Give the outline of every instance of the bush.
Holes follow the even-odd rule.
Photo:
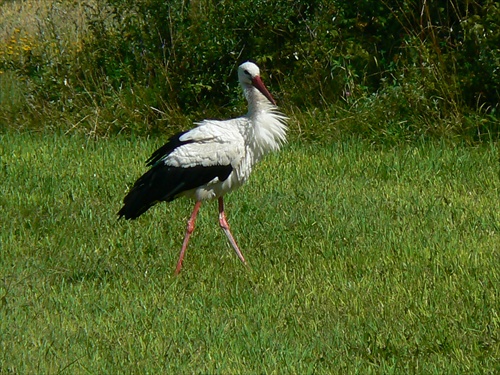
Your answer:
[[[379,120],[366,117],[368,129],[378,129],[383,134],[390,133],[391,121],[385,124],[383,107],[397,108],[401,124],[420,118],[420,126],[401,127],[401,131],[419,134],[461,134],[498,132],[499,78],[500,13],[498,5],[492,0],[470,3],[452,0],[442,3],[388,0],[383,2],[358,1],[349,3],[323,0],[265,1],[234,0],[175,2],[152,0],[95,0],[84,7],[85,28],[78,30],[79,39],[73,44],[62,36],[55,17],[49,17],[35,44],[17,60],[5,54],[1,55],[0,70],[26,81],[27,110],[50,116],[72,128],[82,128],[95,133],[126,131],[145,133],[160,131],[167,126],[184,126],[188,121],[205,117],[225,117],[239,114],[244,110],[236,80],[236,68],[243,60],[252,59],[263,68],[267,85],[288,112],[311,111],[316,108],[334,113],[361,114],[360,108],[381,107]],[[488,119],[473,127],[476,118]],[[52,12],[61,10],[55,5]]]

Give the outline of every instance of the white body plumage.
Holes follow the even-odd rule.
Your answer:
[[[257,113],[250,113],[243,117],[224,121],[208,120],[198,123],[198,127],[182,135],[179,140],[183,142],[193,141],[175,149],[161,161],[165,164],[178,167],[188,167],[197,165],[208,166],[231,164],[232,170],[228,178],[223,181],[216,177],[207,183],[194,189],[184,191],[181,195],[200,201],[217,198],[239,187],[246,182],[255,164],[267,153],[279,149],[286,139],[286,127],[284,123],[285,117],[276,111],[276,107],[268,105]]]

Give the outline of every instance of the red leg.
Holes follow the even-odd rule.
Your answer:
[[[174,274],[177,276],[180,271],[182,267],[182,263],[187,247],[190,237],[194,230],[196,218],[201,205],[201,201],[197,201],[194,207],[193,211],[189,220],[188,220],[186,232],[185,236],[179,257],[179,258],[176,269]]]
[[[230,230],[226,217],[224,210],[224,206],[223,199],[221,196],[218,200],[219,206],[219,222],[220,226],[223,230],[236,253],[240,260],[245,264],[247,264]]]

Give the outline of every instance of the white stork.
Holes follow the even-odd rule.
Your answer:
[[[138,179],[124,199],[124,205],[118,213],[120,218],[133,219],[138,217],[158,202],[163,201],[169,202],[183,195],[196,201],[188,224],[175,273],[179,273],[187,246],[191,235],[194,230],[196,217],[202,202],[214,198],[218,198],[219,214],[219,223],[240,260],[247,264],[230,230],[224,210],[223,195],[236,189],[246,182],[254,165],[267,153],[278,149],[286,140],[286,117],[278,111],[275,101],[261,80],[258,66],[251,62],[246,62],[238,67],[238,78],[248,105],[248,113],[244,116],[223,121],[215,120],[204,120],[191,130],[174,135],[147,160],[147,165],[151,167],[143,176]]]

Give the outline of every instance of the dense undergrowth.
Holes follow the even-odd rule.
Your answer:
[[[16,129],[57,130],[102,135],[126,131],[138,134],[161,132],[170,127],[185,127],[193,120],[209,117],[222,118],[241,114],[245,109],[237,86],[235,70],[240,62],[251,58],[263,68],[265,80],[281,106],[292,119],[292,127],[296,134],[304,138],[335,137],[342,132],[355,133],[374,139],[411,139],[429,136],[463,137],[474,140],[497,138],[500,132],[498,113],[500,86],[500,8],[494,0],[463,2],[452,0],[439,3],[403,0],[375,2],[303,1],[185,1],[169,2],[153,0],[95,0],[90,2],[58,1],[41,2],[25,1],[2,2],[0,9],[0,126]]]

